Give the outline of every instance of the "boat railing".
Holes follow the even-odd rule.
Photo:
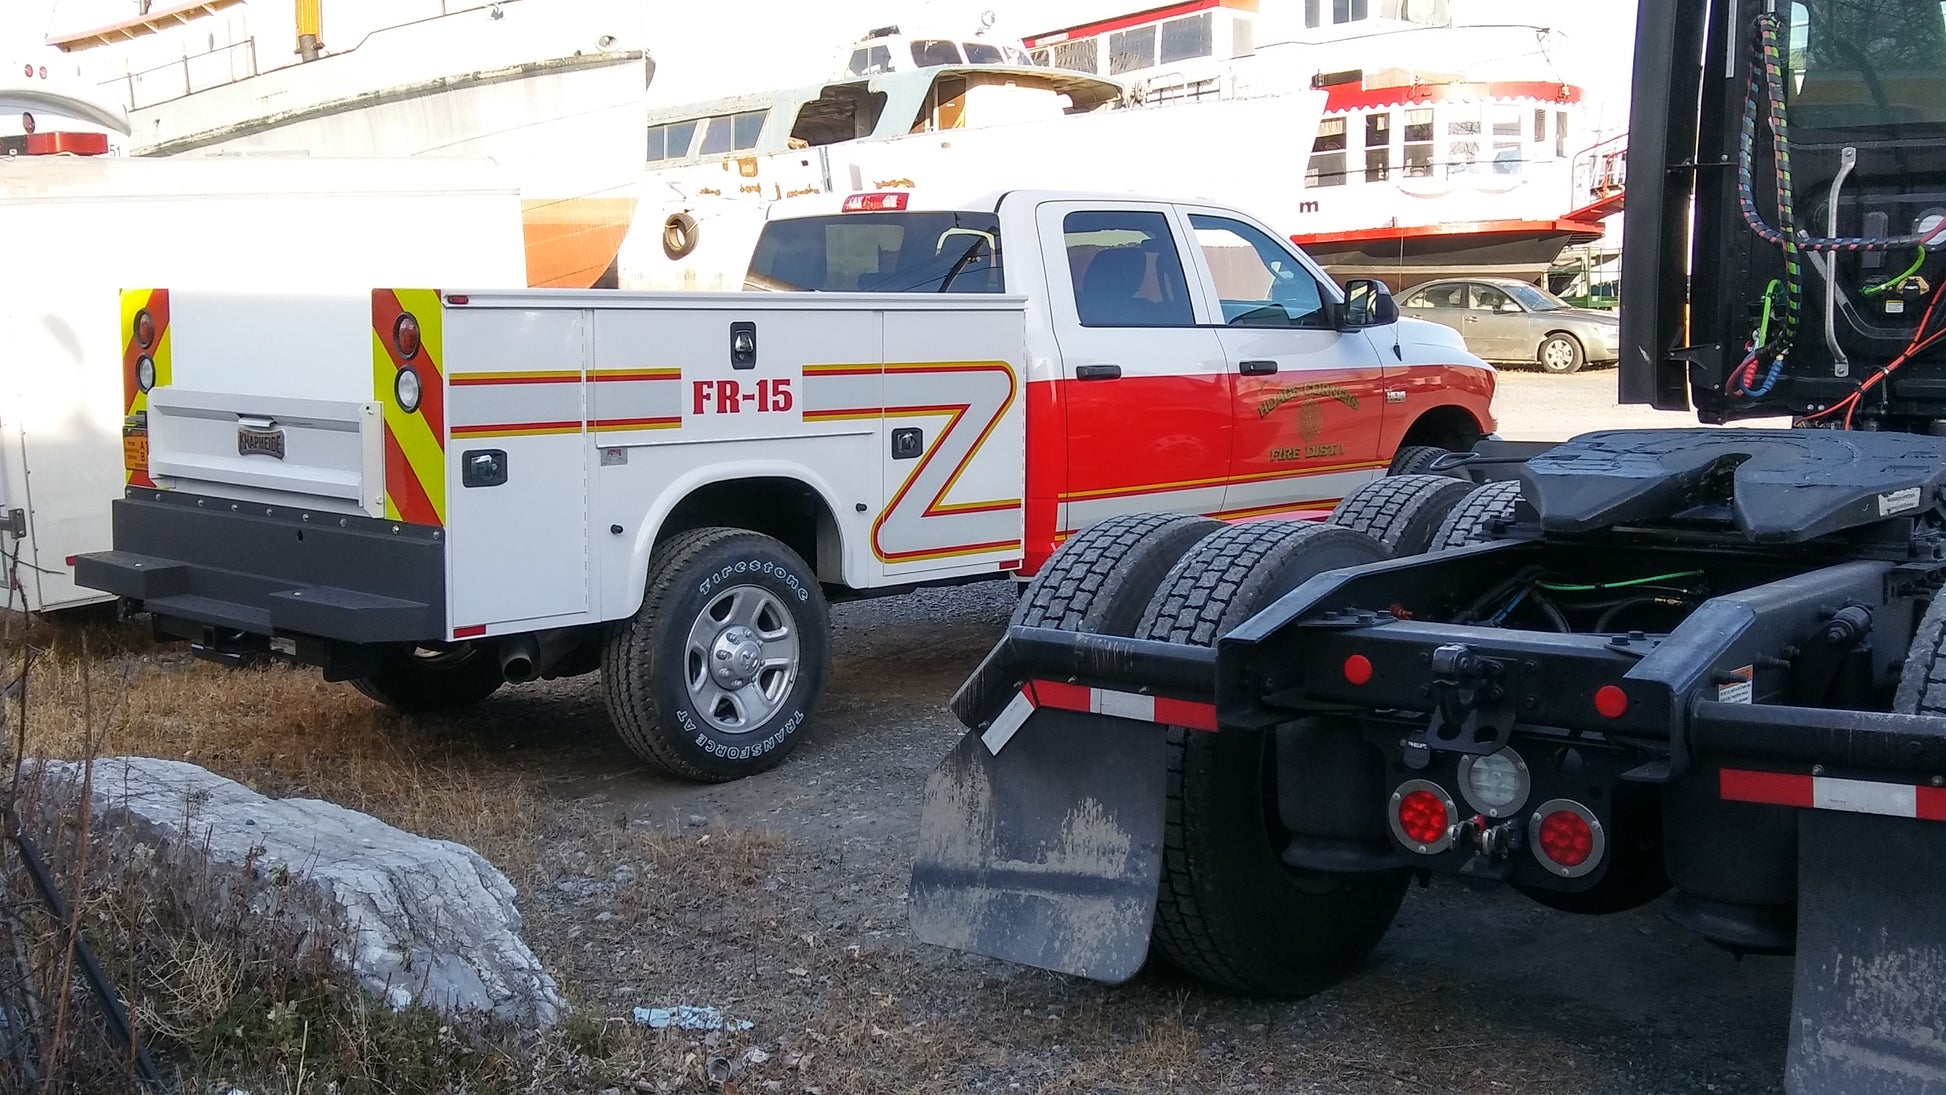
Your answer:
[[[150,68],[132,71],[101,83],[103,90],[115,92],[131,112],[259,75],[258,58],[255,35],[236,42],[182,57]]]

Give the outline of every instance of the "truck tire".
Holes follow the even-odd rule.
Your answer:
[[[1449,512],[1433,535],[1428,551],[1433,552],[1460,547],[1493,539],[1499,526],[1512,518],[1521,497],[1521,484],[1516,480],[1503,480],[1479,486],[1462,498]]]
[[[1223,526],[1221,522],[1204,516],[1159,513],[1115,516],[1090,526],[1065,542],[1027,585],[1010,620],[1013,625],[1122,636],[1133,636],[1155,590],[1177,561],[1200,539]]]
[[[350,682],[357,691],[392,710],[407,714],[439,713],[464,709],[485,700],[505,682],[497,659],[489,651],[474,644],[450,649],[421,647],[387,652],[377,673]]]
[[[1946,715],[1946,594],[1935,594],[1917,627],[1895,691],[1893,709],[1895,713],[1908,714]]]
[[[603,653],[602,674],[608,708],[618,734],[640,758],[679,777],[701,782],[726,782],[769,769],[782,761],[800,742],[809,713],[822,695],[829,669],[829,612],[822,590],[806,562],[778,540],[745,530],[717,527],[682,532],[658,547],[652,559],[644,601],[636,613],[613,628]]]
[[[1469,482],[1435,474],[1393,475],[1372,481],[1341,500],[1327,522],[1364,534],[1385,545],[1396,557],[1423,554],[1449,512],[1474,489]]]
[[[1187,974],[1233,990],[1283,996],[1304,996],[1335,984],[1364,960],[1395,918],[1407,884],[1407,873],[1341,874],[1295,870],[1279,860],[1286,843],[1275,802],[1273,732],[1225,729],[1214,734],[1169,727],[1163,864],[1154,927],[1155,951]],[[1310,577],[1333,568],[1382,560],[1389,554],[1379,543],[1347,529],[1306,522],[1274,521],[1229,526],[1205,538],[1173,568],[1150,603],[1141,636],[1205,647]]]
[[[1429,466],[1439,458],[1450,454],[1451,450],[1436,446],[1405,446],[1397,450],[1388,467],[1387,476],[1402,476],[1424,474],[1434,474],[1455,478],[1464,478],[1458,468],[1435,472]]]

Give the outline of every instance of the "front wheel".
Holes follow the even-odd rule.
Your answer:
[[[1537,351],[1537,360],[1544,372],[1559,375],[1576,373],[1585,363],[1584,351],[1580,343],[1571,336],[1563,334],[1553,334],[1544,339]]]
[[[392,710],[408,714],[448,713],[476,705],[494,693],[504,682],[504,675],[495,657],[487,650],[471,644],[452,647],[418,647],[385,653],[377,673],[350,682],[358,691]]]
[[[614,628],[603,654],[602,671],[609,714],[620,736],[641,758],[685,779],[723,783],[775,767],[800,742],[808,716],[821,696],[829,670],[829,612],[820,587],[804,560],[777,540],[753,532],[729,528],[706,528],[678,534],[655,550],[642,608]]]

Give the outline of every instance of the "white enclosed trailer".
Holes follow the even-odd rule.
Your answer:
[[[0,525],[0,545],[15,607],[43,613],[110,598],[74,584],[71,557],[111,545],[110,503],[124,491],[120,289],[155,284],[212,290],[271,289],[368,297],[370,284],[453,284],[513,288],[526,285],[519,193],[491,162],[482,160],[344,160],[303,157],[160,159],[28,155],[0,158]],[[269,365],[307,340],[307,331],[289,328],[260,343]]]

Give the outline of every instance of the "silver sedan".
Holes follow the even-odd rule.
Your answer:
[[[1400,299],[1400,313],[1457,329],[1474,355],[1498,363],[1538,363],[1546,373],[1571,374],[1588,362],[1612,362],[1618,359],[1619,319],[1615,313],[1574,308],[1542,289],[1513,279],[1475,278],[1434,281],[1415,287]]]

